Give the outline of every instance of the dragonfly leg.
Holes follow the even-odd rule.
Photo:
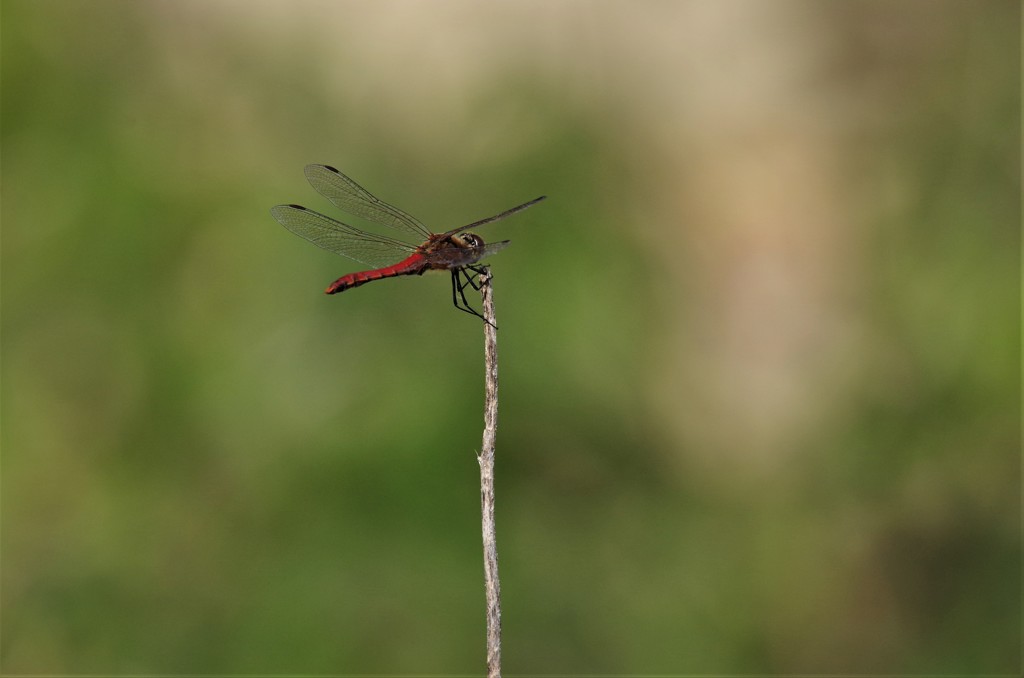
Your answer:
[[[463,290],[467,287],[471,287],[475,290],[479,291],[479,286],[475,282],[476,274],[472,274],[467,273],[466,269],[463,269],[461,274],[464,280],[460,285],[460,290]]]
[[[468,274],[462,269],[452,269],[452,283],[453,303],[456,308],[479,318],[496,329],[497,327],[491,323],[472,307],[466,298],[464,290],[466,287],[472,285],[475,289],[479,289],[478,285],[473,284],[472,280]],[[460,281],[460,276],[466,277],[466,282]]]
[[[466,275],[464,269],[453,269],[452,274],[453,298],[454,305],[461,310],[465,311],[482,318],[471,306],[466,298],[464,291],[467,283],[461,281],[461,277]]]
[[[479,291],[481,286],[476,281],[477,278],[485,272],[484,268],[476,266],[469,266],[465,268],[472,272],[472,275],[464,273],[466,280],[466,284],[470,285],[473,289]]]

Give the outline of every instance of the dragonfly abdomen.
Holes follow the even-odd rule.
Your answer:
[[[335,281],[325,290],[325,294],[335,294],[367,283],[376,280],[404,275],[422,275],[427,269],[426,263],[422,255],[417,253],[394,265],[373,270],[357,272],[345,275]]]

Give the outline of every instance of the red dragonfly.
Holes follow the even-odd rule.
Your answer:
[[[456,308],[482,318],[467,302],[464,290],[468,284],[478,290],[475,277],[484,271],[475,264],[482,259],[506,247],[509,240],[487,244],[480,237],[469,230],[507,217],[544,200],[545,195],[491,217],[438,234],[432,232],[418,220],[405,212],[378,199],[333,166],[310,164],[305,167],[305,176],[313,188],[342,210],[372,222],[412,234],[423,243],[417,246],[385,236],[368,233],[329,217],[296,204],[278,205],[271,209],[272,216],[287,229],[320,247],[363,264],[372,269],[343,275],[328,286],[325,293],[334,294],[376,280],[404,275],[421,275],[429,270],[451,270],[453,302]]]

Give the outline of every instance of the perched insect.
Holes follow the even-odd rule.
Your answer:
[[[451,270],[453,303],[457,309],[484,318],[467,303],[464,290],[467,285],[476,288],[475,278],[483,269],[474,265],[482,259],[506,247],[509,241],[486,244],[483,239],[469,230],[507,217],[544,200],[545,195],[494,216],[436,235],[411,215],[378,199],[334,167],[312,164],[305,167],[305,175],[312,186],[340,209],[358,217],[411,234],[423,242],[415,245],[392,238],[366,232],[299,205],[276,205],[271,211],[274,218],[289,230],[318,246],[366,265],[372,269],[343,275],[328,286],[325,293],[334,294],[376,280],[404,275],[421,275],[428,270]]]

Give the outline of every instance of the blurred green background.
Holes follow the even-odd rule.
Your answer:
[[[506,673],[1006,673],[1020,672],[1020,5],[1013,1],[337,2],[3,0],[2,10],[2,673],[237,673],[481,673],[485,664],[478,472],[483,386],[481,322],[452,308],[445,275],[384,281],[332,298],[322,288],[357,265],[296,239],[268,215],[271,205],[292,201],[345,219],[303,180],[305,163],[330,163],[439,231],[490,215],[544,193],[550,200],[482,233],[513,244],[494,259],[502,392],[496,463]]]

